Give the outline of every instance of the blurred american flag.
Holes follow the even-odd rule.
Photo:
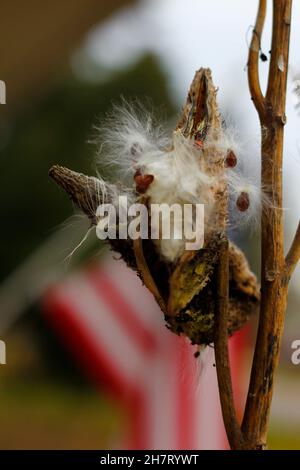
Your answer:
[[[202,359],[195,359],[193,353],[197,350],[184,338],[178,337],[165,328],[162,314],[152,296],[142,284],[137,275],[127,268],[122,260],[115,260],[111,255],[107,255],[104,260],[74,274],[48,289],[44,297],[44,309],[48,319],[60,334],[64,343],[68,346],[83,369],[95,383],[123,404],[129,414],[129,431],[123,442],[115,443],[115,447],[129,449],[223,449],[228,447],[220,410],[214,359],[213,348],[207,348]],[[241,359],[242,337],[238,335],[230,344],[234,381],[239,384],[239,363]]]

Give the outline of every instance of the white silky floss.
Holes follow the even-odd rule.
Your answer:
[[[195,214],[185,221],[184,208],[186,204],[192,205],[203,204],[205,213],[205,228],[210,228],[216,208],[214,192],[214,188],[218,183],[215,176],[211,176],[205,165],[210,164],[201,160],[201,150],[193,140],[187,139],[178,131],[173,132],[172,140],[167,138],[162,126],[153,124],[154,120],[151,114],[139,104],[136,108],[125,103],[124,106],[116,107],[100,130],[101,145],[98,154],[98,159],[102,166],[114,169],[114,183],[107,183],[100,176],[102,193],[113,195],[116,201],[119,194],[128,195],[132,202],[146,201],[148,207],[154,205],[151,222],[154,233],[158,234],[159,239],[153,240],[161,256],[171,262],[175,262],[186,249],[186,243],[203,230],[196,222],[203,219]],[[262,203],[267,203],[260,189],[258,158],[257,165],[243,165],[249,157],[236,137],[232,128],[224,128],[217,140],[210,140],[209,132],[203,145],[215,148],[225,159],[228,151],[232,150],[237,158],[237,168],[227,168],[225,174],[227,179],[230,204],[228,226],[239,227],[257,222]],[[133,182],[136,170],[142,175],[152,175],[154,178],[142,195],[134,194]],[[170,238],[161,237],[159,222],[170,220]],[[241,193],[246,193],[249,203],[246,209],[239,209],[237,202]],[[172,211],[170,219],[170,208],[173,204],[181,206],[181,211]],[[164,204],[156,211],[155,206]],[[186,225],[183,231],[183,226],[186,221]],[[246,170],[244,175],[243,166]]]

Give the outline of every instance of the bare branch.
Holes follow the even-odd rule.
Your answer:
[[[259,5],[255,26],[253,30],[251,44],[250,44],[248,60],[248,78],[249,86],[251,97],[258,112],[260,117],[264,116],[265,108],[265,100],[263,95],[261,89],[259,78],[259,55],[261,42],[261,38],[266,14],[266,0],[260,0]]]
[[[273,25],[271,51],[271,55],[267,88],[266,97],[266,102],[276,108],[273,110],[276,114],[277,119],[281,117],[284,125],[285,121],[284,112],[285,107],[286,87],[288,67],[289,45],[292,0],[273,0]]]
[[[145,285],[150,291],[153,295],[160,307],[163,313],[167,314],[167,310],[165,302],[161,295],[155,282],[152,276],[144,255],[143,246],[142,244],[143,242],[141,238],[139,238],[133,241],[134,252],[137,268],[143,281]]]
[[[300,259],[300,220],[292,243],[292,244],[288,253],[285,260],[285,264],[286,268],[285,270],[288,277],[289,279],[292,274],[297,264]]]
[[[215,327],[215,339],[214,343],[215,349],[215,357],[218,382],[220,399],[224,423],[228,439],[231,449],[241,449],[243,446],[243,438],[239,424],[237,420],[233,396],[231,374],[229,361],[228,342],[228,327],[229,301],[229,261],[228,242],[226,239],[221,242],[219,262],[217,268],[216,296]]]

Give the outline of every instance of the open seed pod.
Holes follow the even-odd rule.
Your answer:
[[[214,342],[214,325],[216,290],[216,269],[219,259],[220,243],[226,231],[228,212],[228,191],[225,171],[228,152],[224,153],[218,143],[223,131],[216,101],[216,91],[213,85],[210,69],[199,69],[194,77],[181,118],[174,132],[173,144],[158,157],[172,163],[173,156],[183,145],[182,156],[187,155],[186,172],[199,170],[202,180],[201,196],[207,208],[205,215],[205,231],[203,248],[188,252],[181,247],[171,247],[162,240],[122,239],[117,238],[108,240],[113,250],[121,254],[128,266],[137,271],[143,282],[153,294],[163,313],[168,326],[174,333],[186,335],[193,344],[206,345]],[[230,288],[228,334],[231,335],[243,325],[251,314],[257,311],[259,303],[259,286],[254,275],[250,270],[246,258],[240,249],[230,242],[229,247],[229,284]],[[93,224],[97,223],[96,211],[99,204],[110,202],[114,197],[109,191],[105,191],[105,200],[99,200],[99,194],[103,194],[101,187],[102,183],[99,179],[83,175],[56,165],[50,169],[50,176],[69,194],[72,199],[87,215]],[[155,173],[157,166],[156,161],[148,166],[154,172],[144,172],[137,168],[131,182],[136,188],[136,201],[149,205],[153,202],[158,202],[158,195],[164,194],[164,186],[168,187],[168,182],[162,182],[160,188],[160,173]],[[184,203],[184,190],[175,201],[170,195],[168,202]],[[135,143],[130,152],[138,153],[139,145]],[[189,168],[190,159],[198,167]],[[197,187],[194,192],[197,198]],[[190,183],[195,185],[195,179]]]

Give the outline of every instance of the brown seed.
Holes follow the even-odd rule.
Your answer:
[[[236,166],[237,164],[237,158],[235,154],[232,150],[228,150],[227,153],[226,157],[225,162],[226,167],[232,168]]]
[[[141,194],[144,194],[147,190],[149,186],[153,181],[154,180],[154,176],[150,174],[142,175],[141,176],[140,170],[137,170],[136,174],[135,174],[134,178],[136,185],[136,191]]]
[[[249,208],[250,204],[249,194],[247,192],[243,191],[244,192],[241,192],[236,202],[237,208],[242,212],[246,211]]]

